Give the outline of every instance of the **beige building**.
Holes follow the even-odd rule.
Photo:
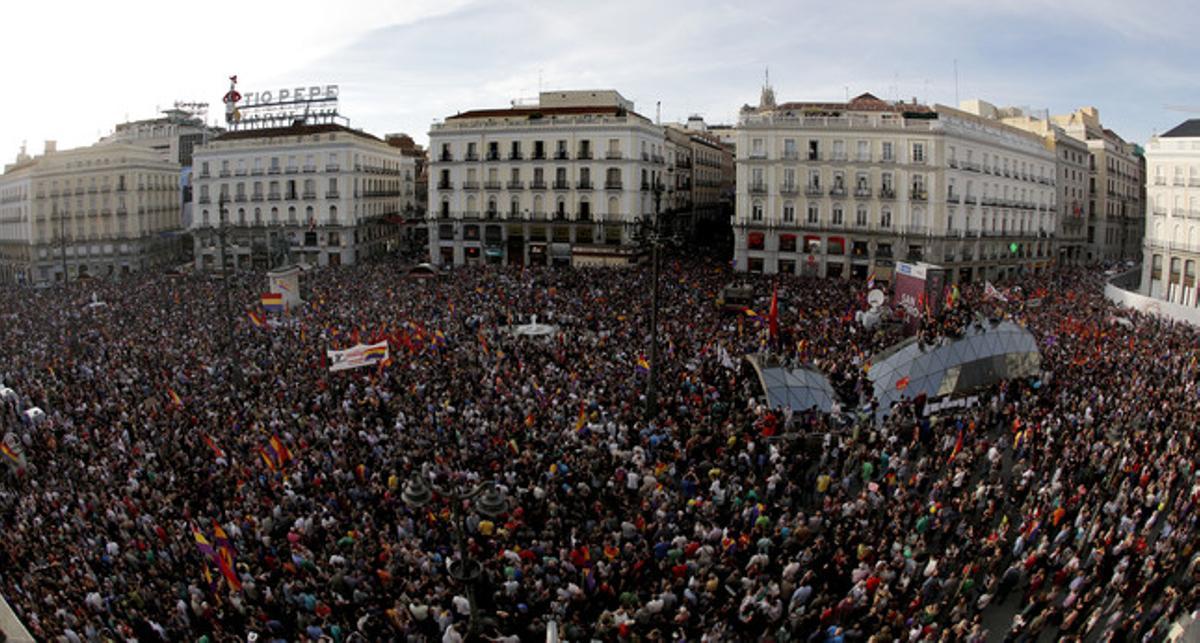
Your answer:
[[[197,269],[220,268],[222,253],[220,233],[222,217],[227,221],[225,261],[230,267],[264,269],[299,261],[314,266],[350,264],[397,248],[404,212],[415,208],[415,158],[369,134],[336,124],[299,124],[288,127],[236,130],[219,136],[194,152],[194,213],[192,228]],[[224,218],[219,210],[224,200]]]
[[[1041,137],[1047,149],[1054,154],[1056,161],[1056,225],[1053,231],[1053,256],[1060,265],[1081,265],[1087,256],[1087,237],[1085,209],[1088,201],[1089,151],[1085,142],[1068,135],[1062,128],[1047,120],[1031,116],[1014,107],[998,108],[983,100],[963,101],[961,108],[965,111],[1021,129]]]
[[[1195,307],[1200,305],[1196,285],[1197,263],[1200,259],[1200,119],[1191,119],[1160,135],[1153,137],[1146,146],[1147,194],[1147,209],[1141,284],[1143,293],[1178,304]]]
[[[1062,128],[1072,137],[1085,142],[1090,153],[1088,194],[1086,211],[1087,217],[1087,261],[1137,260],[1141,253],[1141,243],[1144,230],[1144,201],[1145,161],[1136,145],[1125,141],[1116,133],[1102,125],[1098,110],[1093,107],[1083,107],[1070,114],[1053,116],[1052,122]]]
[[[171,261],[173,247],[169,238],[180,229],[179,188],[179,167],[146,148],[122,143],[101,144],[58,152],[53,142],[47,142],[43,155],[32,157],[22,152],[0,177],[0,282],[45,285],[83,276],[114,278]]]
[[[666,141],[663,129],[634,111],[634,104],[613,90],[543,91],[535,104],[516,104],[509,108],[471,110],[448,117],[430,131],[429,250],[432,262],[444,265],[487,263],[515,265],[596,265],[625,264],[636,260],[641,251],[636,241],[640,226],[656,212],[654,186],[663,181],[660,207],[665,212],[676,196],[666,177]]]
[[[737,135],[737,191],[734,227],[736,268],[740,270],[862,279],[874,274],[879,281],[890,281],[895,261],[923,261],[943,266],[954,281],[1007,278],[1048,268],[1052,255],[1051,233],[1055,228],[1055,158],[1037,135],[948,106],[886,102],[866,93],[846,102],[796,102],[776,104],[772,89],[765,87],[758,106],[742,108]]]
[[[687,170],[688,188],[676,188],[676,190],[686,189],[690,212],[690,224],[693,229],[706,224],[710,226],[724,216],[724,224],[728,223],[728,211],[732,205],[735,175],[732,148],[721,144],[717,137],[709,133],[703,119],[698,116],[691,116],[686,124],[666,124],[667,141],[674,141],[676,145],[687,145],[690,150]]]

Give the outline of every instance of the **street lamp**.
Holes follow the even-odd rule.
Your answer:
[[[234,320],[230,291],[230,278],[227,261],[227,239],[226,235],[227,219],[227,196],[223,191],[218,198],[218,205],[220,252],[222,275],[222,286],[224,302],[224,311],[227,340],[227,357],[232,381],[236,387],[240,387],[241,381],[241,371],[236,362],[238,358],[236,347]]]
[[[651,187],[655,209],[653,219],[649,220],[643,219],[642,241],[650,245],[652,256],[652,286],[650,331],[651,339],[645,415],[648,419],[654,417],[657,413],[658,338],[659,281],[660,273],[659,250],[665,239],[662,223],[660,219],[662,198],[665,188],[661,179],[657,177]]]
[[[475,586],[482,574],[483,564],[472,558],[468,550],[465,523],[467,515],[461,512],[464,503],[470,500],[476,514],[493,521],[509,511],[509,499],[491,482],[479,483],[467,489],[448,488],[427,482],[425,478],[429,468],[424,467],[421,474],[410,479],[402,489],[401,498],[406,505],[415,509],[426,506],[433,500],[434,494],[451,500],[451,518],[459,548],[459,560],[449,561],[447,565],[450,576],[466,588],[469,608],[468,640],[476,640],[482,620],[479,616],[475,595]]]

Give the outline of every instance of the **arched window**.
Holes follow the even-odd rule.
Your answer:
[[[315,225],[314,207],[307,205],[305,213],[305,220],[308,225],[311,226]]]
[[[620,219],[621,212],[620,211],[620,197],[613,196],[608,199],[607,214],[608,221],[616,221]]]
[[[277,207],[272,207],[270,211],[270,219],[271,223],[279,223],[279,215]]]
[[[443,198],[441,202],[440,214],[441,218],[449,218],[450,214],[450,204],[448,199]]]
[[[590,221],[591,219],[590,200],[586,197],[582,197],[579,203],[579,207],[577,215],[577,219],[581,221]]]
[[[511,217],[519,217],[520,211],[520,202],[518,197],[512,197],[510,204],[510,209],[509,213]]]
[[[496,199],[493,197],[489,197],[487,207],[487,218],[495,218],[498,214]]]
[[[468,196],[467,201],[467,208],[466,208],[468,216],[477,216],[476,198],[473,196]]]
[[[288,208],[288,217],[287,222],[293,225],[297,223],[296,209],[293,205]]]
[[[544,211],[543,197],[540,195],[535,195],[533,203],[533,213],[538,216],[542,215]]]
[[[239,208],[237,213],[238,217],[237,221],[239,225],[246,225],[246,216],[244,208]]]
[[[558,197],[556,200],[555,213],[555,218],[561,220],[565,219],[567,215],[565,205],[565,199],[562,197]]]
[[[329,224],[334,225],[339,225],[338,216],[338,209],[336,205],[331,205],[329,209]]]
[[[254,223],[257,227],[262,225],[262,221],[261,208],[256,207],[254,210]]]
[[[756,200],[752,204],[752,208],[751,217],[753,221],[763,221],[763,205],[761,201]]]

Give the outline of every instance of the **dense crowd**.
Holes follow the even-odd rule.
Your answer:
[[[224,306],[224,284],[201,276],[138,276],[116,285],[93,281],[48,291],[8,290],[0,307],[0,380],[47,417],[31,424],[6,407],[2,431],[19,439],[24,466],[0,466],[0,590],[36,637],[51,640],[464,640],[470,636],[468,592],[446,572],[461,545],[484,567],[475,589],[479,636],[496,641],[543,640],[550,623],[568,640],[798,640],[813,641],[1156,640],[1178,616],[1197,608],[1198,395],[1196,330],[1113,308],[1092,273],[1065,271],[1025,279],[1003,301],[966,286],[952,308],[919,322],[924,338],[952,334],[976,315],[1007,316],[1031,329],[1043,347],[1043,376],[982,391],[977,406],[928,417],[919,400],[894,408],[876,425],[871,407],[870,356],[906,335],[900,323],[865,329],[853,319],[866,306],[862,283],[792,277],[734,277],[725,265],[680,259],[663,265],[658,413],[646,415],[649,271],[462,267],[439,279],[409,280],[395,263],[342,267],[309,274],[309,306],[257,325],[246,315],[266,281],[261,274],[231,279],[232,307]],[[769,408],[737,356],[766,347],[827,372],[847,398],[832,415]],[[493,519],[439,494],[425,507],[405,503],[405,486],[419,476],[441,487],[493,486],[509,500],[506,513]],[[384,339],[390,342],[390,364],[330,374],[323,351]],[[753,314],[722,312],[715,304],[722,287],[737,279],[754,284]],[[505,332],[535,315],[559,331],[541,340]],[[765,320],[774,283],[780,302],[780,341],[769,339]]]

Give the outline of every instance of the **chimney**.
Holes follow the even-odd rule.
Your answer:
[[[44,144],[44,154],[48,155],[56,152],[56,141],[52,140],[46,140]]]

